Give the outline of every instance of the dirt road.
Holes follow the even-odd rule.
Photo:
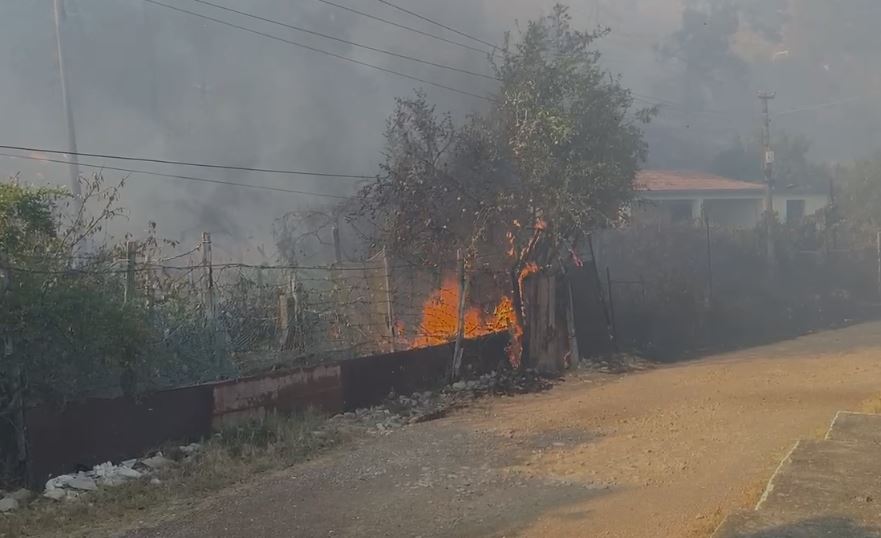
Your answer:
[[[881,323],[870,323],[763,347],[616,377],[573,379],[544,394],[488,400],[446,419],[412,426],[383,437],[368,439],[313,461],[221,495],[196,512],[129,535],[133,537],[279,537],[283,536],[408,537],[519,536],[536,537],[685,537],[709,535],[726,512],[753,504],[775,465],[798,437],[819,436],[837,409],[857,409],[881,392]]]

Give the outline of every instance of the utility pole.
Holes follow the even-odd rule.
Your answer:
[[[74,117],[71,105],[65,66],[62,25],[62,19],[64,15],[63,0],[54,0],[53,11],[58,65],[60,82],[64,111],[66,118],[70,167],[71,192],[78,201],[81,197],[81,189],[79,179],[79,168]]]
[[[769,266],[773,266],[775,260],[774,243],[774,236],[773,236],[775,220],[773,201],[773,190],[774,186],[773,171],[775,158],[771,143],[771,136],[770,131],[771,123],[771,119],[769,111],[769,101],[773,100],[776,96],[776,92],[767,91],[759,93],[759,98],[762,102],[763,124],[762,138],[763,148],[763,171],[767,189],[765,209],[767,252]]]

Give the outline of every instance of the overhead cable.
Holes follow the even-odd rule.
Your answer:
[[[353,46],[403,59],[428,65],[439,68],[492,80],[499,80],[498,77],[482,73],[435,62],[428,60],[362,44],[313,30],[272,19],[218,4],[205,0],[192,0],[197,3],[210,6],[221,10],[286,28],[331,40]]]
[[[482,95],[404,73],[359,60],[319,48],[233,23],[220,19],[164,3],[157,0],[142,0],[148,3],[207,20],[269,39],[277,41],[325,55],[400,77],[432,86],[456,93],[487,101],[494,102],[492,98]]]

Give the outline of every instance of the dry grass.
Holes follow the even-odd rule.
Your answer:
[[[302,461],[339,442],[341,435],[324,427],[323,418],[311,412],[294,417],[269,416],[264,420],[226,429],[206,441],[200,451],[192,457],[182,458],[154,475],[162,482],[153,485],[148,479],[134,480],[116,487],[104,488],[75,500],[59,502],[39,498],[25,508],[4,516],[0,514],[0,537],[9,538],[23,536],[72,537],[101,535],[148,520],[153,522],[185,512],[208,494],[249,480],[256,474],[289,466]]]

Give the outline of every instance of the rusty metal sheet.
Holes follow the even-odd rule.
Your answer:
[[[218,428],[243,420],[263,417],[269,412],[290,413],[312,408],[328,412],[337,412],[342,409],[341,368],[337,365],[328,365],[270,374],[220,383],[213,385],[213,426]]]
[[[180,441],[197,440],[211,433],[212,390],[210,386],[202,385],[147,394],[137,398],[91,399],[76,403],[71,403],[61,409],[49,404],[26,409],[28,453],[28,481],[33,485],[42,485],[49,476],[64,473],[82,466],[88,467],[107,461],[115,461],[143,455],[149,450],[154,449],[171,440]]]

